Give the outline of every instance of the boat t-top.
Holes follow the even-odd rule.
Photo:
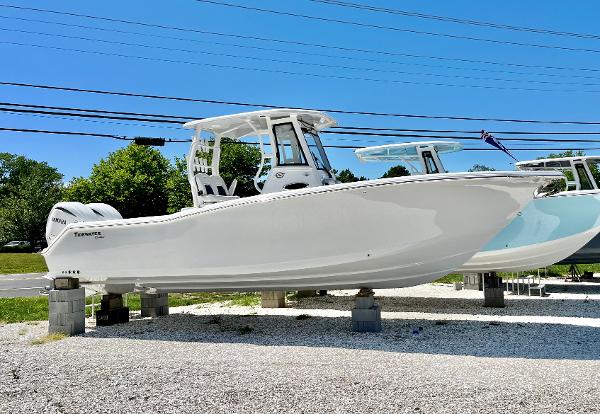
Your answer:
[[[522,210],[513,221],[485,245],[480,252],[476,254],[458,270],[465,272],[520,271],[543,267],[556,263],[578,250],[600,232],[600,194],[594,177],[598,175],[597,163],[600,157],[571,157],[565,158],[519,162],[515,165],[520,170],[547,171],[562,171],[564,175],[538,190],[535,199]],[[383,145],[355,150],[358,158],[365,161],[396,161],[421,164],[423,173],[434,174],[445,171],[438,154],[460,151],[462,147],[460,143],[452,141],[431,141],[425,142]]]
[[[423,175],[345,183],[337,183],[319,136],[320,131],[335,125],[335,121],[324,113],[310,110],[279,109],[229,115],[189,122],[184,127],[195,130],[187,163],[194,206],[170,215],[122,219],[116,210],[104,204],[59,203],[51,210],[47,227],[48,246],[43,253],[49,268],[49,278],[73,275],[84,285],[100,285],[106,292],[249,291],[263,290],[404,287],[432,281],[461,266],[533,199],[534,190],[561,175],[554,172],[496,172]],[[261,194],[239,199],[235,193],[235,183],[225,183],[220,174],[220,146],[223,138],[258,141],[262,161],[254,181]],[[260,182],[267,165],[266,179]]]

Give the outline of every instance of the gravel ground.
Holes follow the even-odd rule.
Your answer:
[[[508,296],[506,309],[483,309],[481,292],[455,291],[447,285],[428,285],[405,289],[377,291],[384,317],[384,332],[377,334],[350,333],[350,311],[353,292],[335,291],[332,296],[305,299],[285,309],[267,309],[216,305],[173,308],[171,316],[145,320],[136,315],[129,324],[96,329],[89,320],[86,336],[68,338],[42,345],[31,345],[32,339],[45,335],[48,323],[0,325],[0,413],[43,412],[146,412],[169,413],[208,412],[379,412],[383,411],[419,413],[532,413],[597,412],[600,395],[600,285],[564,285],[557,282],[548,287],[553,293],[547,298]]]

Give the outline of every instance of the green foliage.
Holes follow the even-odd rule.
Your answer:
[[[65,190],[65,199],[69,201],[79,201],[83,203],[96,202],[106,203],[117,209],[125,218],[158,215],[166,214],[168,202],[167,188],[166,183],[173,170],[168,160],[156,149],[146,146],[132,144],[110,154],[93,167],[89,178],[75,178]]]
[[[474,164],[473,167],[468,170],[468,172],[473,172],[492,171],[496,171],[496,169],[492,167],[489,167],[485,165],[481,164]]]
[[[53,205],[60,200],[62,191],[62,175],[54,168],[43,162],[34,161],[23,156],[19,156],[7,153],[0,153],[0,241],[15,240],[25,240],[30,242],[31,246],[35,246],[35,241],[44,238],[46,219]]]
[[[38,273],[46,272],[48,271],[43,256],[35,253],[0,253],[0,274]]]
[[[240,144],[236,141],[228,138],[222,138],[221,143],[220,169],[220,174],[228,187],[234,179],[239,180],[234,194],[243,197],[257,195],[258,191],[255,189],[253,181],[258,169],[261,159],[260,150],[254,146]]]
[[[190,187],[187,175],[187,166],[184,158],[175,157],[175,166],[171,171],[166,181],[167,203],[167,212],[171,214],[179,211],[185,207],[191,207],[193,203]]]
[[[387,178],[398,177],[409,176],[411,175],[409,171],[403,166],[402,165],[398,165],[396,166],[392,166],[387,172],[383,174],[381,178]]]
[[[343,170],[338,173],[334,168],[333,172],[337,179],[339,181],[343,183],[347,183],[367,180],[367,178],[363,176],[358,177],[354,175],[354,173],[348,169]]]
[[[585,152],[580,150],[578,151],[569,150],[559,153],[551,153],[546,156],[542,157],[538,157],[537,159],[557,158],[570,157],[574,157],[585,156]]]

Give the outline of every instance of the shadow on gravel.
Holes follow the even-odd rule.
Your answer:
[[[596,284],[588,284],[584,285],[574,282],[569,284],[557,284],[547,283],[545,284],[547,293],[565,293],[586,295],[593,294],[600,294],[600,283]]]
[[[600,318],[600,301],[596,300],[554,299],[548,298],[538,299],[516,298],[506,295],[506,308],[483,308],[483,292],[480,299],[408,297],[389,297],[375,296],[383,312],[415,312],[449,314],[495,315],[532,316],[586,317],[595,318]],[[306,298],[299,301],[293,308],[306,309],[326,309],[351,310],[355,304],[352,296],[327,296],[325,297]]]
[[[144,341],[144,340],[225,344],[247,344],[261,346],[294,346],[339,348],[353,350],[375,350],[387,352],[472,356],[476,357],[546,359],[599,360],[600,328],[583,327],[570,325],[528,323],[506,323],[475,321],[448,321],[384,319],[382,333],[354,333],[350,331],[351,322],[349,317],[305,317],[270,315],[227,315],[203,316],[188,314],[175,314],[155,319],[136,319],[127,324],[98,328],[85,334],[84,341],[88,338],[119,338]],[[145,344],[140,343],[141,351]]]

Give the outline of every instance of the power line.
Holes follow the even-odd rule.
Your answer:
[[[129,20],[104,17],[52,10],[0,4],[0,7],[39,12],[65,16],[77,17],[123,24],[134,25],[149,28],[155,28],[206,35],[219,36],[239,39],[260,41],[299,46],[335,50],[347,52],[356,52],[389,56],[394,56],[445,61],[525,68],[547,69],[565,71],[573,71],[600,72],[599,68],[585,68],[544,65],[536,65],[508,62],[470,59],[429,55],[423,55],[359,48],[309,42],[296,41],[281,39],[202,30],[193,28],[187,28]],[[42,23],[112,32],[126,34],[132,34],[176,40],[199,42],[204,42],[199,40],[173,37],[151,33],[132,32],[111,28],[111,29],[61,22],[48,21],[11,16],[0,16],[0,18]],[[263,48],[251,45],[221,44],[222,45],[251,48],[289,53],[295,53],[357,60],[373,61],[360,57],[331,56],[305,52],[277,49]],[[486,70],[481,68],[451,68],[453,69]],[[541,76],[553,76],[555,75],[531,74]],[[399,62],[393,63],[404,64]]]
[[[461,121],[475,121],[496,122],[519,123],[546,124],[581,125],[600,125],[600,121],[551,120],[523,119],[499,118],[492,118],[461,116],[441,115],[430,115],[399,113],[391,113],[368,111],[357,111],[328,108],[304,108],[288,106],[280,106],[269,104],[193,98],[129,92],[79,88],[51,85],[35,84],[16,82],[0,81],[0,85],[62,91],[129,97],[164,100],[213,104],[258,108],[279,109],[285,108],[292,109],[316,110],[324,112],[353,115],[423,119],[439,119]]]
[[[406,16],[410,17],[447,22],[485,27],[542,34],[547,34],[559,36],[564,36],[588,39],[600,40],[599,35],[553,30],[549,29],[520,26],[489,22],[467,19],[463,19],[445,16],[433,15],[422,13],[403,10],[378,7],[357,3],[353,3],[336,0],[309,0],[309,1],[344,7],[371,11],[376,12]]]
[[[305,66],[313,66],[325,68],[397,74],[449,78],[454,78],[472,80],[508,82],[521,82],[549,85],[592,86],[600,86],[598,83],[562,82],[537,80],[527,79],[529,80],[484,77],[450,74],[445,74],[421,72],[414,72],[386,69],[328,64],[306,61],[289,60],[252,56],[213,52],[205,50],[198,50],[169,47],[154,45],[116,41],[78,36],[72,36],[68,35],[16,29],[4,28],[0,28],[0,30],[14,32],[47,36],[117,45],[138,47],[168,51],[172,51],[241,59],[260,61],[283,63]],[[31,45],[29,46],[44,47],[46,46]],[[520,74],[532,76],[537,74]],[[194,63],[192,62],[178,62],[181,63]],[[600,78],[590,77],[593,79],[600,79]],[[127,56],[138,58],[137,56]]]
[[[440,139],[479,141],[482,139],[477,136],[465,136],[441,135],[406,133],[400,133],[396,132],[392,133],[376,132],[366,131],[364,127],[360,132],[353,130],[346,130],[341,128],[333,130],[325,130],[320,132],[324,134],[350,136],[373,137],[385,138]],[[46,115],[55,116],[61,119],[72,120],[68,117],[102,119],[131,120],[141,122],[147,121],[159,123],[175,123],[180,124],[180,121],[166,120],[157,119],[147,120],[142,118],[120,117],[117,115],[105,115],[78,113],[60,111],[60,112],[36,109],[10,108],[4,108],[0,107],[0,112],[5,112],[30,115]],[[504,141],[527,142],[564,143],[600,143],[600,139],[573,139],[565,138],[554,139],[542,138],[500,138]],[[351,139],[334,137],[333,139],[357,142],[382,142],[380,141],[367,141],[363,139]],[[481,130],[476,133],[480,134]]]
[[[249,6],[213,0],[194,0],[197,2],[229,7],[258,12],[284,16],[294,17],[311,20],[348,25],[359,27],[391,31],[447,38],[453,39],[474,41],[515,46],[531,47],[547,49],[553,49],[565,51],[572,51],[594,53],[600,53],[600,49],[579,48],[563,46],[534,43],[528,43],[477,37],[451,34],[447,33],[425,31],[373,24],[355,21],[304,14]]]
[[[201,66],[222,69],[230,69],[244,71],[252,71],[261,73],[278,74],[309,77],[321,79],[326,78],[349,81],[363,81],[367,82],[431,86],[493,90],[548,92],[579,93],[600,93],[600,90],[551,89],[507,86],[484,85],[462,84],[455,84],[436,82],[410,81],[397,79],[390,79],[337,75],[318,73],[273,69],[260,68],[234,65],[227,65],[204,62],[199,62],[164,58],[108,52],[104,52],[95,50],[70,48],[65,47],[18,42],[6,41],[0,41],[0,44],[31,47],[88,54],[135,59],[139,60],[190,65]]]
[[[103,138],[108,138],[129,141],[135,141],[135,137],[131,137],[109,134],[93,133],[85,132],[67,131],[45,130],[18,128],[0,127],[0,131],[27,133],[72,136],[83,136]],[[565,151],[570,150],[579,151],[600,150],[600,148],[550,148],[514,147],[508,149],[512,151]],[[191,142],[191,139],[177,139],[154,137],[144,137],[142,138],[157,139],[163,139],[168,143],[176,143]],[[327,148],[346,149],[353,149],[362,148],[365,146],[333,145],[322,145]],[[496,148],[463,148],[463,150],[470,151],[498,151]],[[259,145],[255,142],[235,141],[231,143],[237,143],[247,145]]]
[[[154,113],[150,114],[135,112],[121,111],[112,111],[86,108],[42,105],[7,102],[0,102],[0,106],[9,107],[7,108],[0,108],[0,111],[13,112],[21,112],[10,107],[21,108],[25,108],[22,112],[33,112],[30,108],[45,110],[53,110],[61,112],[48,112],[52,115],[61,115],[81,117],[92,117],[87,114],[110,114],[101,118],[140,121],[158,123],[168,123],[180,125],[184,122],[194,119],[204,119],[203,117],[188,115],[189,116],[157,114]],[[407,132],[426,133],[480,134],[482,130],[451,130],[429,129],[399,128],[386,128],[355,126],[335,126],[323,132],[330,133],[334,133],[339,130],[348,133],[348,131],[364,131],[368,132],[377,131]],[[592,131],[509,131],[496,130],[498,131],[487,131],[494,134],[515,135],[600,135],[600,131],[596,132]],[[71,114],[63,111],[78,112]],[[128,118],[132,115],[137,118]],[[507,137],[502,139],[509,140]],[[47,113],[41,111],[42,114]]]

